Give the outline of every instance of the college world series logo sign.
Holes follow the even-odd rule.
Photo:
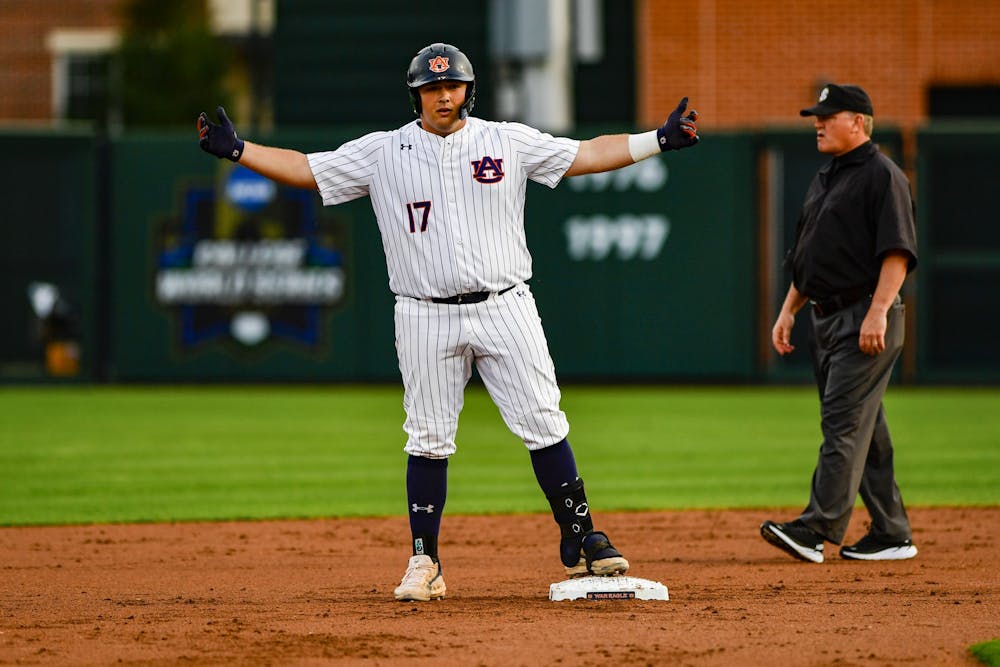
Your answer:
[[[241,348],[256,348],[276,339],[312,349],[323,343],[323,313],[343,300],[345,283],[340,241],[331,225],[318,222],[314,192],[278,187],[274,182],[238,165],[229,171],[222,187],[189,187],[181,193],[180,213],[159,223],[155,239],[154,299],[171,312],[175,323],[176,343],[184,350],[211,341],[237,342]]]

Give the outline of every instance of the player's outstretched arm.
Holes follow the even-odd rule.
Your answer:
[[[219,106],[216,111],[220,124],[212,123],[203,111],[199,116],[197,122],[200,147],[207,152],[220,158],[225,158],[243,165],[266,177],[286,185],[307,189],[317,189],[317,185],[305,155],[298,151],[259,145],[239,138],[231,121],[227,116],[223,107]]]
[[[565,175],[570,176],[607,171],[617,169],[669,150],[678,150],[695,145],[700,139],[697,133],[696,121],[698,117],[697,111],[693,109],[686,113],[688,98],[684,97],[662,126],[656,130],[634,135],[605,135],[581,142],[577,157]]]
[[[575,160],[566,173],[567,177],[612,170],[631,165],[634,161],[629,152],[629,135],[623,134],[616,135],[603,135],[587,140],[581,141]]]
[[[239,163],[272,180],[294,187],[305,189],[317,190],[318,186],[305,154],[295,150],[265,146],[247,141]]]

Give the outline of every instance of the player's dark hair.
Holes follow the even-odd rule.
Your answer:
[[[442,43],[433,43],[421,49],[411,61],[407,73],[407,84],[411,105],[416,115],[420,116],[421,104],[418,88],[432,82],[450,80],[467,82],[465,102],[461,106],[460,117],[464,119],[471,113],[475,101],[476,85],[474,72],[471,62],[465,54],[453,45]]]

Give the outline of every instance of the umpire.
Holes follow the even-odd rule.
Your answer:
[[[794,350],[789,340],[797,312],[809,303],[813,326],[812,357],[821,403],[823,441],[812,480],[809,504],[797,519],[784,523],[765,521],[760,528],[763,539],[802,560],[823,563],[823,542],[838,544],[844,539],[856,496],[859,492],[872,520],[869,531],[858,543],[840,548],[842,558],[861,560],[901,560],[916,556],[909,522],[894,475],[893,450],[882,401],[894,365],[903,347],[905,310],[898,293],[906,277],[917,264],[914,210],[908,181],[903,172],[872,143],[873,106],[867,93],[859,86],[830,84],[822,90],[817,104],[800,112],[803,117],[813,116],[818,150],[834,158],[819,170],[808,189],[798,224],[796,240],[784,261],[793,278],[772,330],[772,344],[781,356]]]

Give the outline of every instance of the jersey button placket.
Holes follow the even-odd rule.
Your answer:
[[[456,257],[463,257],[464,242],[462,237],[455,190],[456,176],[453,172],[454,167],[453,160],[453,152],[456,142],[451,135],[444,139],[442,166],[442,180],[447,202],[448,215],[456,246]],[[472,287],[467,276],[461,282],[463,291],[471,291]],[[465,264],[460,258],[458,270],[459,275],[466,275]]]

